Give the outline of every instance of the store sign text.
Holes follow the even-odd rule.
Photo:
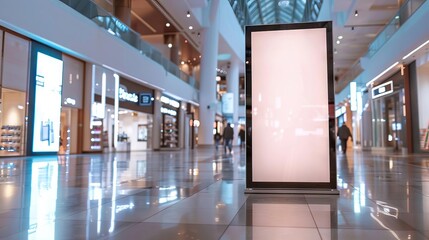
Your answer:
[[[72,106],[76,105],[76,100],[72,98],[66,98],[64,102],[65,105],[74,105]]]
[[[176,101],[164,96],[161,96],[161,102],[162,102],[171,106],[175,108],[179,108],[180,107],[180,103],[177,101]]]
[[[161,108],[161,113],[170,114],[168,115],[176,116],[177,114],[178,113],[174,110],[162,107]]]
[[[132,102],[137,103],[139,98],[137,94],[133,93],[131,93],[127,92],[127,90],[121,87],[119,89],[119,99],[123,101],[128,101]]]

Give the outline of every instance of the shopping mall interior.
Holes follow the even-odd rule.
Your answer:
[[[0,2],[0,239],[266,239],[429,239],[429,112],[425,105],[429,100],[429,1],[423,0],[44,0],[33,1],[15,0]]]

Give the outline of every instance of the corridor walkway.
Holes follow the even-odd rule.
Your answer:
[[[273,240],[283,239],[429,239],[429,156],[391,155],[375,155],[368,152],[348,152],[346,156],[338,154],[338,182],[339,196],[301,195],[245,195],[245,154],[236,147],[232,155],[223,155],[220,151],[216,153],[213,147],[188,151],[160,152],[140,152],[97,155],[86,155],[31,157],[0,159],[0,239],[157,239],[163,240],[176,239],[226,240],[253,239]]]

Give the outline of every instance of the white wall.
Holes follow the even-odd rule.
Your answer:
[[[418,93],[418,102],[419,110],[418,108],[419,116],[419,122],[420,126],[419,127],[420,129],[424,129],[428,128],[429,120],[429,110],[427,106],[429,102],[429,62],[425,64],[418,67],[417,70]]]
[[[32,1],[22,0],[16,0],[12,1],[2,1],[0,11],[0,25],[4,26],[19,33],[53,47],[66,53],[86,61],[92,62],[110,68],[122,75],[148,85],[154,85],[182,99],[197,101],[197,95],[194,88],[175,76],[167,72],[162,66],[150,59],[142,55],[134,48],[110,34],[105,30],[99,27],[94,23],[66,5],[59,1],[43,0],[36,0]]]
[[[138,116],[131,116],[131,111],[128,112],[130,113],[126,114],[119,115],[119,133],[125,132],[128,136],[128,140],[130,143],[131,151],[146,150],[147,148],[147,141],[137,141],[138,125],[141,124],[149,124],[147,114],[138,113]],[[148,139],[149,142],[152,139]]]
[[[401,27],[384,45],[372,58],[362,58],[361,63],[365,71],[361,74],[365,82],[369,81],[385,70],[387,68],[397,61],[402,62],[402,58],[414,49],[429,39],[429,27],[422,27],[427,25],[429,14],[429,1],[425,1],[409,20],[407,20]],[[399,69],[395,69],[396,72]]]
[[[239,24],[231,6],[229,1],[221,0],[219,2],[219,31],[220,37],[222,37],[229,47],[234,54],[242,65],[244,66],[245,58],[245,48],[244,44],[245,42],[245,38],[244,33]],[[244,67],[240,67],[240,69],[244,69]]]
[[[3,90],[2,95],[2,125],[18,125],[23,126],[23,124],[25,113],[25,109],[20,109],[19,110],[18,105],[25,107],[25,93],[21,92],[11,91],[7,91]]]

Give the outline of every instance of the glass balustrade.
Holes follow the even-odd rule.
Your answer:
[[[378,34],[374,40],[369,46],[368,52],[365,56],[370,58],[390,39],[393,35],[412,15],[426,0],[409,0],[401,6],[399,10],[394,16],[386,25],[382,31]]]
[[[130,28],[103,8],[89,0],[59,0],[74,9],[89,19],[90,19],[99,26],[120,39],[137,49],[141,54],[146,56],[161,65],[170,73],[181,79],[197,89],[199,88],[198,83],[193,77],[185,73],[175,64],[166,58],[162,56],[161,52],[146,42],[141,39],[141,35]]]

